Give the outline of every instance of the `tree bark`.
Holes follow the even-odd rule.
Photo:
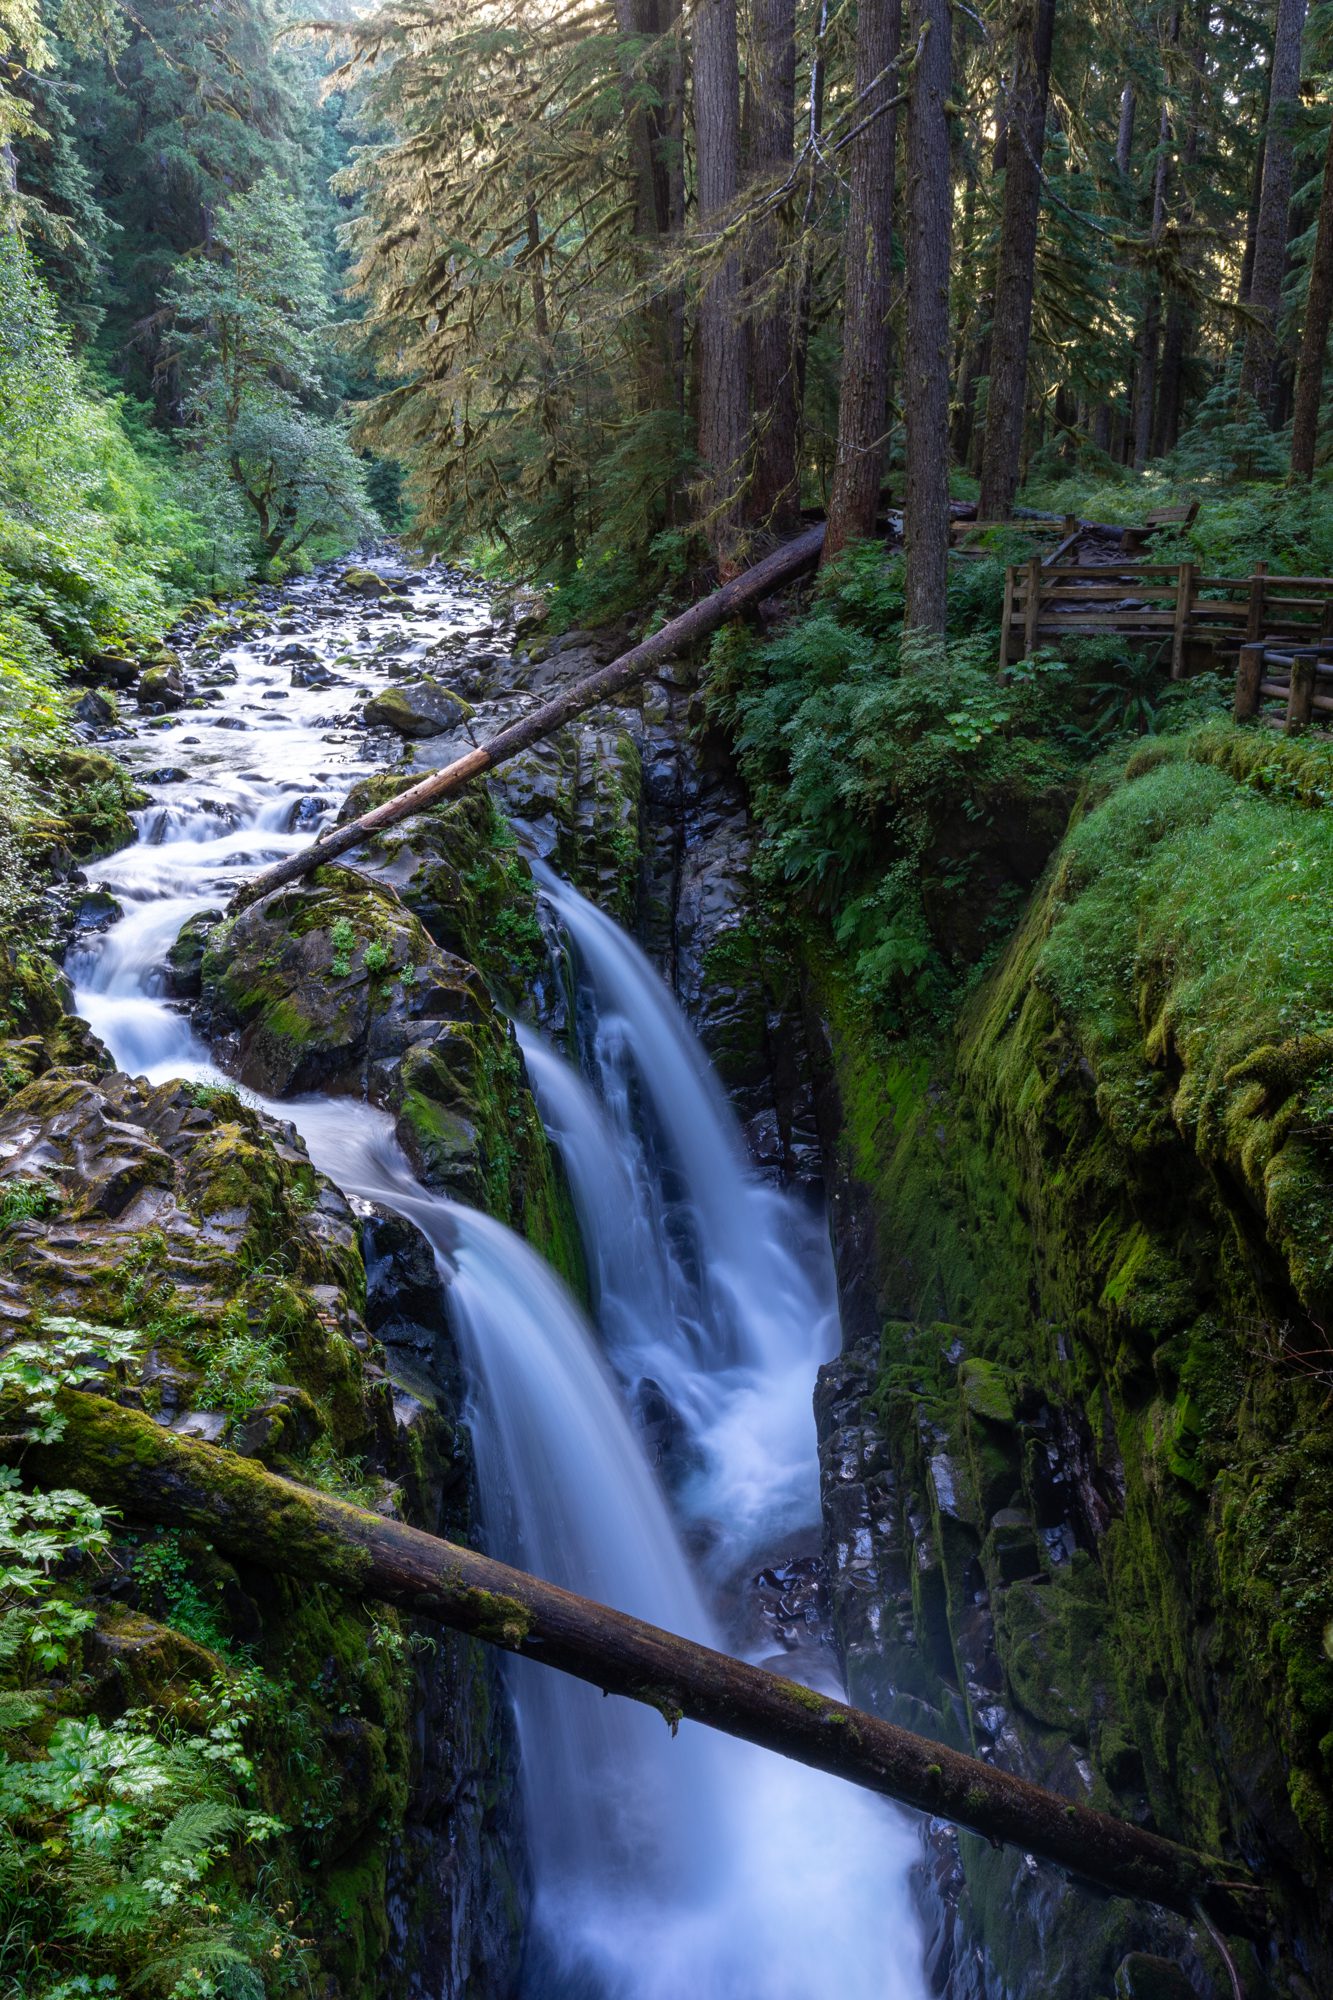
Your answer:
[[[661,33],[654,0],[615,0],[615,19],[621,42],[621,91],[625,114],[634,202],[635,275],[648,292],[640,313],[635,349],[639,412],[646,415],[672,407],[673,395],[668,298],[654,286],[654,272],[670,227],[669,188],[665,159],[663,120],[669,105],[669,75],[661,53],[646,66],[643,46]]]
[[[1008,519],[1018,485],[1025,414],[1036,257],[1042,190],[1042,169],[1056,0],[1029,0],[1016,25],[1010,135],[998,250],[989,391],[978,512],[981,519]]]
[[[1199,1904],[1227,1928],[1243,1925],[1234,1894],[1203,1856],[761,1669],[584,1598],[472,1551],[280,1478],[251,1460],[176,1435],[141,1413],[68,1389],[60,1396],[66,1431],[56,1444],[35,1447],[9,1427],[25,1413],[17,1397],[0,1407],[0,1453],[40,1486],[71,1485],[142,1519],[191,1527],[242,1561],[388,1603],[658,1710],[674,1731],[681,1720],[693,1720],[1027,1851],[1113,1892],[1191,1914]]]
[[[892,294],[892,230],[897,122],[895,111],[884,111],[859,134],[853,149],[845,249],[843,352],[836,455],[824,553],[825,562],[850,542],[873,536],[885,458],[889,356],[888,318]],[[859,0],[855,80],[859,117],[866,118],[899,92],[897,72],[891,69],[901,41],[901,0]]]
[[[729,250],[711,272],[700,300],[697,327],[699,382],[699,452],[704,523],[721,574],[726,578],[734,568],[739,540],[749,432],[746,343],[741,318],[741,269],[738,253]],[[735,0],[701,0],[695,15],[694,113],[699,219],[706,238],[724,225],[737,198],[739,175],[739,70]]]
[[[1148,288],[1139,342],[1139,364],[1136,377],[1133,419],[1133,468],[1142,471],[1150,454],[1157,382],[1161,315],[1161,285],[1155,268],[1148,275]],[[1153,246],[1160,242],[1166,219],[1166,191],[1171,130],[1168,105],[1164,100],[1160,109],[1156,164],[1154,170],[1150,230]],[[1179,15],[1177,10],[1172,35],[1173,45],[1178,35]]]
[[[943,640],[947,626],[947,565],[950,527],[948,477],[951,192],[948,111],[951,76],[950,0],[911,0],[910,19],[914,52],[908,102],[906,218],[907,328],[904,387],[906,441],[905,554],[905,627]]]
[[[1301,46],[1307,0],[1277,0],[1277,9],[1262,183],[1247,304],[1254,315],[1246,339],[1239,386],[1240,398],[1251,397],[1264,414],[1270,414],[1277,354],[1277,328],[1287,251],[1294,148],[1293,128],[1301,66]]]
[[[787,230],[778,216],[769,212],[753,228],[747,258],[748,317],[755,424],[754,459],[746,506],[748,522],[779,534],[791,533],[799,518],[797,455],[799,416],[797,341],[797,289],[785,239]],[[749,79],[749,170],[758,192],[790,174],[794,147],[794,102],[796,69],[795,0],[753,0],[751,68]]]
[[[1295,394],[1290,467],[1292,479],[1309,480],[1314,471],[1330,321],[1333,316],[1333,124],[1331,120],[1322,180],[1317,234],[1311,265]]]
[[[539,742],[591,707],[618,694],[683,647],[707,635],[732,616],[817,564],[825,535],[823,523],[813,527],[678,616],[645,641],[403,793],[347,825],[334,829],[309,847],[268,869],[238,891],[233,907],[243,907],[349,851],[374,834],[456,793],[472,780]]]

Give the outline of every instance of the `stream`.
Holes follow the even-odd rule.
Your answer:
[[[507,1228],[416,1183],[385,1115],[343,1099],[316,1097],[264,1106],[299,1129],[315,1162],[347,1195],[399,1210],[427,1236],[441,1270],[467,1381],[486,1544],[491,1553],[619,1608],[837,1691],[836,1664],[804,1580],[818,1545],[819,1494],[811,1398],[816,1370],[840,1344],[833,1274],[822,1217],[753,1174],[735,1116],[674,998],[633,941],[567,883],[534,861],[570,1025],[558,1044],[526,1024],[517,1030],[537,1103],[570,1180],[590,1271],[592,1322],[546,1262]],[[920,1931],[910,1884],[919,1838],[905,1816],[854,1788],[686,1723],[674,1738],[654,1712],[517,1660],[508,1668],[519,1736],[534,1898],[520,1989],[526,2000],[924,2000]],[[284,613],[192,675],[212,705],[141,721],[119,752],[153,799],[137,816],[138,844],[86,870],[117,905],[110,928],[80,935],[66,961],[79,1008],[124,1070],[154,1079],[218,1076],[185,1013],[163,996],[165,955],[188,916],[223,906],[238,883],[329,825],[350,785],[400,749],[358,721],[360,701],[436,648],[486,642],[487,601],[451,573],[434,569],[409,585],[411,613],[349,603],[327,573],[286,586]],[[316,673],[293,673],[293,646],[317,657]]]

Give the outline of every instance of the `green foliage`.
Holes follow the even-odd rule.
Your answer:
[[[44,1219],[58,1212],[63,1205],[65,1197],[60,1189],[47,1177],[14,1177],[6,1180],[0,1188],[0,1234],[24,1221]]]
[[[43,1321],[43,1339],[14,1342],[0,1353],[0,1390],[16,1391],[22,1399],[31,1425],[24,1434],[36,1443],[55,1443],[64,1433],[65,1421],[58,1408],[59,1391],[66,1386],[81,1386],[103,1380],[107,1374],[121,1368],[135,1355],[137,1337],[124,1329],[91,1324],[75,1318],[48,1316]]]
[[[134,1576],[143,1600],[176,1630],[208,1649],[226,1655],[233,1648],[216,1594],[211,1597],[198,1584],[191,1559],[184,1549],[179,1531],[159,1528],[136,1551],[133,1561]]]
[[[239,1675],[193,1689],[191,1724],[134,1708],[107,1725],[92,1716],[59,1718],[41,1748],[12,1736],[0,1756],[0,1991],[42,2000],[77,1994],[148,1994],[156,2000],[261,2000],[268,1994],[300,1989],[301,1953],[287,1926],[262,1904],[237,1893],[221,1872],[237,1853],[260,1847],[284,1829],[253,1804],[253,1768],[242,1744],[256,1702],[253,1683]]]
[[[319,365],[320,347],[330,314],[327,275],[298,201],[271,172],[221,205],[209,252],[181,262],[165,299],[177,328],[173,362],[181,370],[205,465],[220,488],[231,482],[253,514],[261,548],[269,562],[290,562],[310,543],[347,543],[379,526],[366,496],[364,475],[338,419],[318,411],[328,400]]]

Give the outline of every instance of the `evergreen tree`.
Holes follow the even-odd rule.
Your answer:
[[[233,483],[255,515],[261,549],[270,561],[293,557],[313,538],[334,534],[353,536],[374,526],[363,473],[339,420],[319,408],[328,401],[318,359],[330,318],[325,273],[319,251],[308,242],[301,205],[272,174],[217,209],[209,250],[182,262],[162,302],[175,321],[170,353],[182,381],[186,408],[206,463]]]

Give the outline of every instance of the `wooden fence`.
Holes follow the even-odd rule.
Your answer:
[[[1196,563],[1151,564],[1133,560],[1096,564],[1067,564],[1036,559],[1006,572],[1000,663],[1002,673],[1015,659],[1029,656],[1041,645],[1081,637],[1113,636],[1137,644],[1155,644],[1168,653],[1172,679],[1262,639],[1298,647],[1333,636],[1333,578],[1272,576],[1262,564],[1245,579],[1202,575]]]
[[[1289,733],[1298,732],[1315,721],[1329,727],[1333,720],[1333,638],[1324,645],[1283,650],[1264,643],[1244,644],[1239,651],[1233,716],[1237,722],[1260,720],[1278,723]],[[1285,706],[1279,711],[1264,711],[1264,700],[1278,700]]]

